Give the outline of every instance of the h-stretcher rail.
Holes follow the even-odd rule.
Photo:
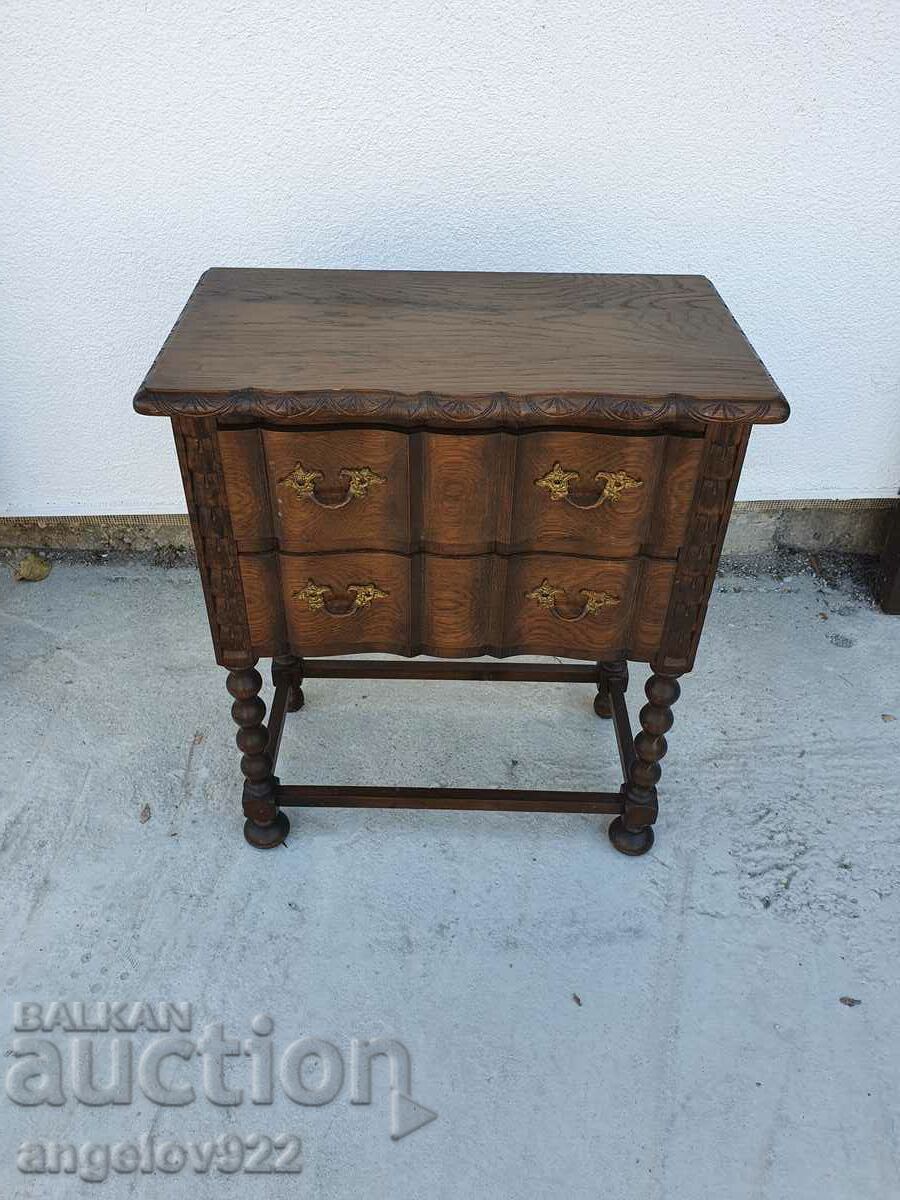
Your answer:
[[[625,698],[628,672],[605,670],[601,664],[514,664],[440,661],[408,662],[319,658],[296,661],[296,667],[275,669],[276,686],[268,723],[268,752],[274,773],[292,687],[298,693],[303,678],[325,678],[429,680],[441,679],[534,682],[592,683],[608,692],[608,707],[603,711],[595,705],[598,715],[612,716],[624,780],[634,759],[634,744]],[[418,808],[422,809],[622,814],[625,808],[624,791],[606,792],[547,791],[523,789],[288,785],[277,782],[275,798],[278,807]]]

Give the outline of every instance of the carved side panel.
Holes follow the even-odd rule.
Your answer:
[[[678,674],[692,669],[750,431],[747,424],[717,424],[708,427],[685,540],[680,551],[659,654],[652,661],[653,671],[664,674]]]
[[[225,486],[215,419],[173,418],[173,428],[217,661],[229,667],[252,665],[256,660],[252,653],[249,626]]]

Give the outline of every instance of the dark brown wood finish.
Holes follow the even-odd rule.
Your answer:
[[[597,716],[606,719],[613,718],[613,692],[616,687],[624,694],[627,689],[629,676],[627,662],[623,661],[598,663],[597,694],[594,701],[594,710]]]
[[[622,797],[616,793],[582,793],[566,791],[537,791],[529,793],[504,789],[471,789],[392,787],[357,787],[314,785],[308,786],[286,785],[278,787],[278,803],[290,807],[427,808],[438,810],[522,811],[539,812],[613,814],[623,811]]]
[[[880,599],[883,610],[890,614],[900,614],[900,504],[894,510],[893,519],[881,560],[881,571],[882,577]]]
[[[425,654],[446,658],[538,654],[580,658],[620,656],[646,662],[660,645],[676,566],[673,560],[577,558],[560,554],[449,556],[374,551],[309,555],[246,554],[239,559],[254,654],[262,658],[289,652],[305,655],[384,652],[410,656]],[[378,594],[362,608],[355,603],[358,588],[376,587]],[[533,594],[545,587],[558,594],[551,607]]]
[[[679,552],[660,651],[651,657],[654,670],[662,674],[678,675],[692,668],[747,445],[751,428],[743,424],[710,426],[706,434],[703,458],[689,515],[685,541]]]
[[[236,737],[237,745],[242,752],[241,769],[245,777],[243,796],[243,806],[245,818],[244,833],[248,842],[259,848],[270,848],[283,842],[289,828],[288,819],[278,810],[276,790],[278,782],[273,773],[275,759],[269,746],[277,753],[285,696],[284,688],[278,697],[277,712],[278,737],[273,745],[263,721],[266,713],[265,703],[258,696],[263,683],[259,672],[252,668],[230,671],[227,680],[227,689],[234,699],[232,716],[239,729]]]
[[[268,489],[278,546],[291,552],[373,549],[409,552],[409,506],[408,437],[400,432],[377,429],[323,431],[310,430],[300,433],[264,431],[261,438],[269,472]]]
[[[218,432],[219,453],[233,534],[238,550],[248,552],[269,549],[275,545],[262,433],[259,429],[232,431],[222,429]]]
[[[588,423],[668,419],[779,421],[787,417],[787,404],[710,282],[701,276],[500,274],[496,273],[214,269],[205,272],[137,395],[138,410],[155,415],[192,414],[303,420],[312,423],[357,419],[445,426],[457,423],[545,427],[573,416]]]
[[[283,682],[288,685],[286,700],[286,712],[295,712],[302,708],[304,703],[304,698],[302,687],[304,668],[303,660],[293,655],[281,655],[273,658],[272,665],[272,681],[277,690],[278,685]]]
[[[658,812],[657,784],[661,775],[660,761],[667,752],[666,734],[673,725],[671,706],[680,696],[680,685],[675,677],[652,675],[644,688],[649,702],[640,710],[641,731],[634,740],[632,756],[626,760],[626,781],[623,786],[624,812],[611,824],[608,832],[613,845],[623,853],[634,856],[643,854],[653,845],[653,828]]]
[[[223,470],[238,550],[253,554],[276,546],[291,553],[372,548],[406,553],[467,554],[553,552],[628,558],[644,551],[654,557],[675,557],[681,544],[703,452],[703,437],[656,434],[632,438],[592,433],[445,434],[353,428],[330,431],[226,430],[221,434]]]
[[[195,419],[174,418],[173,424],[174,435],[217,661],[224,666],[249,665],[256,661],[252,653],[252,641],[233,532],[215,421],[209,418]]]
[[[344,660],[337,658],[303,660],[303,672],[307,678],[397,679],[458,680],[481,680],[495,682],[543,682],[598,683],[601,671],[609,664],[569,664],[423,661],[415,662],[384,660]]]
[[[786,419],[787,404],[708,280],[692,276],[578,276],[381,272],[214,270],[204,274],[134,401],[138,411],[172,417],[217,659],[228,668],[244,774],[245,835],[255,846],[277,846],[288,830],[278,804],[409,806],[617,813],[609,838],[625,854],[642,854],[652,845],[660,767],[680,675],[692,668],[751,425]],[[620,794],[470,792],[464,789],[282,787],[274,773],[285,715],[303,706],[303,677],[550,680],[593,683],[596,713],[613,719],[625,781]],[[375,651],[451,659],[532,654],[590,660],[572,665],[337,661],[311,657]],[[638,736],[633,740],[625,703],[628,659],[653,664]],[[271,656],[275,694],[268,731],[255,662]]]

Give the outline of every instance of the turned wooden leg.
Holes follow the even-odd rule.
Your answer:
[[[263,721],[266,711],[265,703],[258,697],[263,679],[254,667],[229,671],[226,687],[234,699],[231,716],[239,727],[236,737],[237,745],[242,752],[241,769],[245,777],[243,793],[243,809],[245,817],[244,836],[250,844],[260,848],[270,848],[281,844],[289,831],[289,821],[276,805],[276,781],[272,772],[272,761],[267,751],[268,733]]]
[[[660,762],[667,750],[666,734],[673,724],[671,707],[681,694],[677,677],[655,674],[648,680],[645,690],[649,703],[642,708],[639,715],[641,729],[634,741],[634,755],[623,790],[624,798],[624,813],[613,820],[608,831],[611,842],[622,853],[635,856],[646,853],[654,843],[653,826],[658,813],[657,784],[661,774]]]
[[[597,694],[594,700],[594,710],[597,716],[606,719],[612,718],[613,714],[609,685],[611,677],[618,680],[623,692],[627,689],[628,681],[628,667],[625,661],[617,662],[601,662],[597,664],[600,672],[600,678],[597,685]]]
[[[287,712],[297,712],[303,707],[305,700],[301,684],[303,679],[302,669],[303,665],[303,659],[293,655],[283,655],[272,659],[272,679],[275,686],[282,682],[287,682],[289,686],[286,707]]]

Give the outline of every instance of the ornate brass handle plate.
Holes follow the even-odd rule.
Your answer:
[[[620,598],[604,591],[595,591],[581,588],[579,594],[584,598],[581,610],[569,616],[558,608],[557,601],[566,598],[565,589],[554,586],[545,578],[540,585],[524,594],[527,599],[535,600],[540,607],[550,609],[554,616],[560,620],[568,622],[579,621],[588,616],[594,615],[607,607],[618,606],[621,602]]]
[[[317,470],[306,470],[302,463],[298,462],[289,473],[278,481],[279,485],[288,488],[301,497],[307,497],[322,508],[329,509],[339,509],[344,507],[354,499],[365,499],[371,485],[387,483],[386,479],[367,466],[355,468],[342,468],[339,472],[340,477],[347,480],[346,491],[335,503],[327,502],[316,494],[317,483],[324,478],[324,472]]]
[[[390,594],[373,583],[347,585],[346,590],[350,598],[344,602],[344,607],[336,609],[329,607],[329,601],[333,594],[333,589],[326,585],[320,585],[310,578],[304,588],[293,591],[293,597],[298,600],[312,612],[324,611],[331,617],[346,617],[370,606],[374,601],[387,598]]]
[[[546,489],[551,500],[556,501],[562,500],[579,509],[588,510],[597,508],[606,503],[612,504],[618,501],[625,491],[643,487],[643,481],[634,478],[623,471],[610,472],[601,470],[595,473],[594,481],[601,485],[599,495],[582,503],[570,494],[570,485],[580,479],[580,472],[564,469],[560,462],[555,462],[550,471],[534,481],[536,487]]]

